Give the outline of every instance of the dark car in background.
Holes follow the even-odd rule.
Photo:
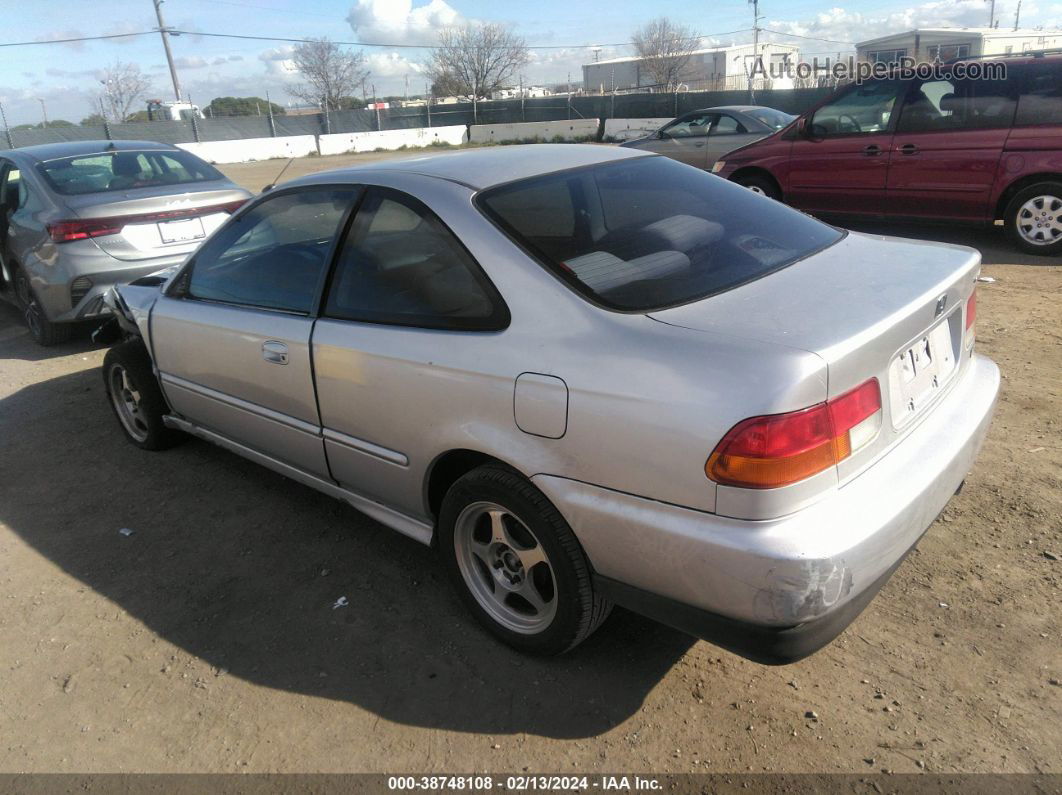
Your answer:
[[[879,79],[846,86],[780,132],[731,153],[712,170],[744,186],[813,213],[988,224],[1001,223],[1016,246],[1025,252],[1043,255],[1062,255],[1062,55],[999,58],[1006,76],[993,79],[964,78],[952,64],[930,79]]]
[[[26,147],[0,153],[0,291],[16,301],[36,342],[46,346],[65,341],[74,322],[94,319],[108,312],[102,300],[106,288],[179,263],[250,196],[204,160],[175,146],[145,141],[77,141]]]
[[[765,106],[737,105],[715,107],[693,111],[675,119],[651,135],[622,143],[621,146],[653,152],[704,169],[711,168],[718,158],[732,150],[761,139],[786,126],[794,120],[795,116]]]

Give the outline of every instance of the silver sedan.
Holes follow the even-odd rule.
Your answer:
[[[787,662],[806,656],[834,638],[866,605],[963,482],[989,426],[1000,378],[994,363],[974,353],[976,252],[967,248],[846,233],[697,169],[632,149],[548,145],[475,150],[316,174],[265,193],[223,225],[182,267],[111,292],[116,317],[98,336],[116,342],[102,370],[111,405],[127,438],[141,449],[162,450],[190,433],[349,503],[404,535],[433,546],[469,609],[489,631],[520,650],[561,653],[587,638],[616,602],[763,662]]]
[[[0,293],[16,301],[36,342],[49,346],[66,340],[73,322],[97,319],[104,312],[103,293],[114,283],[129,281],[185,259],[190,251],[251,196],[197,156],[171,145],[143,141],[78,141],[27,147],[0,153]]]
[[[639,149],[664,155],[702,169],[710,169],[719,158],[733,150],[761,139],[783,128],[797,117],[765,106],[736,105],[714,107],[691,112],[675,119],[651,135],[622,143],[622,147]]]

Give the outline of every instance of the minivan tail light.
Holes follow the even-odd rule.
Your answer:
[[[98,218],[64,220],[53,222],[47,225],[48,232],[52,242],[61,243],[110,235],[117,234],[128,224],[158,222],[203,216],[222,212],[233,214],[243,206],[247,200],[239,200],[220,204],[155,212]]]
[[[719,484],[758,489],[776,488],[797,482],[834,466],[868,443],[876,436],[881,424],[881,395],[877,378],[872,379],[836,398],[803,410],[783,414],[755,417],[740,422],[726,434],[706,462],[705,471],[708,477]]]

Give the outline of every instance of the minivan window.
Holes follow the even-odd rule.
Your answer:
[[[137,188],[187,184],[224,179],[221,173],[198,157],[182,150],[153,150],[137,151],[121,150],[59,158],[42,162],[36,167],[52,189],[62,195],[77,195],[115,191],[124,191]]]
[[[810,126],[812,134],[817,137],[878,133],[887,130],[898,99],[907,84],[893,80],[880,80],[862,83],[847,91],[840,96],[818,108],[813,115]]]
[[[661,156],[647,156],[535,177],[487,190],[477,197],[477,206],[562,280],[590,299],[609,308],[626,311],[648,311],[690,302],[734,288],[791,264],[840,240],[843,233],[788,207],[700,170]],[[551,225],[544,224],[542,212],[528,212],[528,208],[550,208]]]
[[[1015,101],[1013,83],[1005,80],[959,80],[950,78],[923,82],[913,87],[905,101],[897,127],[898,132],[925,132],[970,129],[1005,128],[1010,127],[1014,116]]]
[[[1019,99],[1015,125],[1062,124],[1062,62],[1035,64],[1027,67],[1023,89]]]

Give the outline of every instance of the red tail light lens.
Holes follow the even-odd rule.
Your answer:
[[[117,234],[128,224],[157,222],[202,216],[223,212],[233,214],[243,206],[247,200],[239,200],[220,204],[166,211],[89,219],[63,220],[46,225],[52,242],[60,243]]]
[[[870,441],[876,434],[881,422],[881,395],[877,379],[871,379],[858,387],[834,399],[801,411],[752,418],[741,422],[729,431],[710,456],[705,467],[706,475],[717,483],[748,488],[776,488],[797,482],[834,466]]]

